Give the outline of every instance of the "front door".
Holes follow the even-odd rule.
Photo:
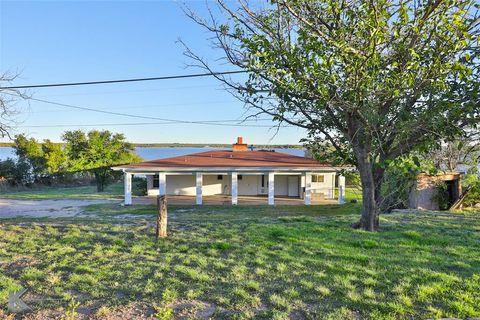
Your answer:
[[[288,184],[288,196],[291,197],[299,197],[299,177],[297,176],[288,176],[288,180],[287,178]]]

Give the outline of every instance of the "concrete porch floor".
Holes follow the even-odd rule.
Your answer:
[[[231,205],[231,197],[228,195],[214,195],[210,196],[203,196],[203,205]],[[195,205],[196,196],[176,195],[167,195],[167,201],[169,204],[188,205]],[[238,196],[238,205],[267,205],[267,196]],[[299,198],[276,196],[275,199],[275,205],[304,205],[304,200]],[[156,203],[156,196],[146,196],[142,197],[136,197],[132,199],[133,205],[138,204],[152,204]],[[325,199],[320,201],[312,201],[311,205],[332,204],[336,204],[338,203],[337,199]]]

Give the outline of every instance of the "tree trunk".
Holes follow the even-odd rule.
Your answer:
[[[166,197],[167,196],[163,195],[161,196],[157,196],[157,202],[158,214],[157,218],[156,235],[156,239],[167,237],[167,206]]]
[[[358,165],[357,165],[360,175],[362,187],[362,194],[363,198],[362,203],[361,220],[353,225],[354,228],[360,228],[367,231],[374,231],[378,230],[379,222],[379,209],[377,201],[376,189],[376,182],[374,177],[372,164],[369,158],[368,152],[364,150],[357,150],[357,159]]]
[[[104,176],[102,174],[95,172],[94,174],[97,190],[97,192],[103,192],[104,190],[105,181],[104,180]]]

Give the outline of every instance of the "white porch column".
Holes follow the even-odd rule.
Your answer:
[[[345,199],[345,177],[340,175],[341,176],[338,176],[339,195],[338,198],[338,204],[343,204],[346,202]]]
[[[270,205],[274,205],[274,172],[269,172],[268,175],[268,204]]]
[[[162,172],[160,172],[159,175],[159,195],[166,195],[166,173]]]
[[[132,174],[127,172],[125,172],[124,175],[124,205],[131,205],[132,203]]]
[[[305,173],[305,194],[304,201],[305,205],[310,205],[311,203],[311,193],[312,177],[311,173],[307,173],[309,172]]]
[[[237,205],[238,201],[238,176],[237,172],[232,172],[231,175],[231,199],[232,205]]]
[[[305,195],[305,191],[304,193],[305,187],[305,174],[302,174],[300,177],[300,198],[303,199],[304,199]]]
[[[202,203],[202,193],[203,181],[203,177],[202,173],[198,172],[196,174],[196,203],[197,205],[201,205]]]

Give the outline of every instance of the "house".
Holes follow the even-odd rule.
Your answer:
[[[145,175],[147,179],[147,191],[149,196],[159,195],[182,196],[190,196],[195,199],[195,203],[199,205],[203,203],[203,197],[218,195],[230,196],[232,205],[237,205],[239,196],[251,196],[266,197],[268,204],[273,205],[276,197],[283,197],[303,199],[306,205],[322,199],[335,199],[336,177],[340,168],[313,159],[286,154],[269,150],[251,150],[241,136],[230,150],[208,151],[189,155],[142,162],[136,164],[117,166],[112,169],[124,171],[125,195],[125,205],[130,205],[132,201],[132,175]],[[338,180],[339,191],[339,202],[344,203],[345,178],[339,175]]]

